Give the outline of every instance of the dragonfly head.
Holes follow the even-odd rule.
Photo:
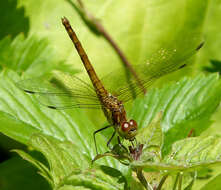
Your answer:
[[[129,122],[125,121],[127,122],[124,122],[121,124],[120,133],[122,137],[128,140],[133,140],[135,137],[137,133],[137,124],[135,120],[130,120]]]

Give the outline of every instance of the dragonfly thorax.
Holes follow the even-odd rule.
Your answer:
[[[126,112],[123,105],[122,101],[119,101],[116,97],[109,93],[108,96],[107,96],[102,100],[105,107],[104,109],[105,114],[108,119],[115,127],[119,135],[125,139],[133,141],[137,133],[137,125],[136,121],[132,120],[130,120],[128,121],[126,117]]]
[[[118,100],[117,97],[116,97],[109,93],[108,96],[107,96],[103,98],[102,97],[102,101],[104,105],[104,106],[111,110],[113,112],[119,112],[123,113],[124,111],[124,107],[121,101]]]

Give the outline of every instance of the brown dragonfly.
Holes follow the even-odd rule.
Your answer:
[[[75,76],[62,73],[59,74],[59,78],[53,79],[49,81],[44,81],[40,78],[27,79],[17,83],[18,87],[28,93],[36,94],[38,99],[41,103],[49,108],[56,109],[79,108],[90,108],[95,109],[97,108],[102,109],[109,123],[107,126],[95,131],[93,135],[96,151],[98,154],[95,135],[99,132],[113,126],[115,130],[107,143],[108,148],[112,139],[116,133],[122,138],[133,142],[137,133],[137,125],[136,121],[132,119],[128,120],[123,103],[127,102],[144,91],[137,85],[136,81],[125,82],[121,85],[118,84],[122,81],[116,77],[105,77],[110,82],[117,83],[118,88],[114,90],[106,88],[105,87],[97,75],[91,63],[76,34],[72,28],[67,18],[62,18],[62,22],[79,55],[90,78],[92,85],[89,84],[83,80]],[[160,52],[161,56],[158,56],[143,66],[139,66],[143,74],[141,81],[144,87],[147,88],[157,79],[164,75],[180,69],[184,66],[183,61],[187,59],[202,47],[202,43],[195,48],[186,51],[182,56],[176,56],[176,49],[174,49],[167,54],[163,50]]]

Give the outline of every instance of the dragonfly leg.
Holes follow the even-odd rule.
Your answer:
[[[109,125],[107,126],[97,130],[93,133],[94,142],[96,151],[96,154],[98,154],[97,146],[96,141],[95,135],[99,132],[108,128],[112,126],[113,125]]]
[[[137,147],[138,144],[136,138],[134,140],[136,144]]]
[[[121,143],[119,135],[118,137],[117,140],[118,138],[118,143],[120,147],[126,149],[124,150],[128,151],[126,147]]]
[[[135,147],[133,141],[130,141],[132,145],[133,149]]]
[[[111,141],[115,135],[116,134],[116,130],[115,130],[112,135],[110,139],[109,139],[107,143],[107,147],[111,149],[109,146]]]

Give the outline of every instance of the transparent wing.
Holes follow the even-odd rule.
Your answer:
[[[57,109],[80,108],[91,108],[95,109],[102,108],[100,102],[93,88],[93,86],[87,83],[81,79],[75,76],[70,75],[59,72],[49,78],[36,78],[23,80],[18,82],[17,85],[19,88],[28,93],[35,94],[40,103],[50,108]]]
[[[36,78],[25,80],[17,83],[18,87],[26,92],[35,94],[40,102],[45,105],[51,108],[57,109],[74,108],[101,108],[102,106],[96,94],[92,85],[87,83],[79,78],[75,76],[68,75],[63,73],[59,73],[49,79]],[[171,48],[162,48],[157,51],[145,64],[135,66],[135,69],[138,75],[139,75],[140,81],[147,90],[156,80],[162,76],[177,70],[184,66],[184,61],[189,58],[193,55],[199,50],[202,45],[197,43],[190,37],[183,45],[180,41],[177,47]],[[128,71],[126,74],[122,73],[118,70],[111,73],[107,76],[101,79],[103,83],[105,88],[114,95],[124,102],[128,101],[136,97],[142,93],[142,91]]]
[[[165,49],[162,48],[153,55],[151,57],[145,64],[141,65],[135,65],[134,67],[140,79],[140,81],[147,90],[158,78],[159,78],[167,74],[175,71],[185,66],[184,62],[198,51],[202,47],[203,43],[202,43],[188,49],[181,48],[177,48]],[[137,97],[138,96],[143,93],[142,89],[138,86],[136,82],[129,72],[125,73],[121,73],[115,74],[118,72],[113,72],[102,79],[103,83],[105,84],[109,81],[108,83],[112,82],[112,86],[107,84],[110,88],[108,90],[113,94],[118,97],[119,100],[126,102]]]

